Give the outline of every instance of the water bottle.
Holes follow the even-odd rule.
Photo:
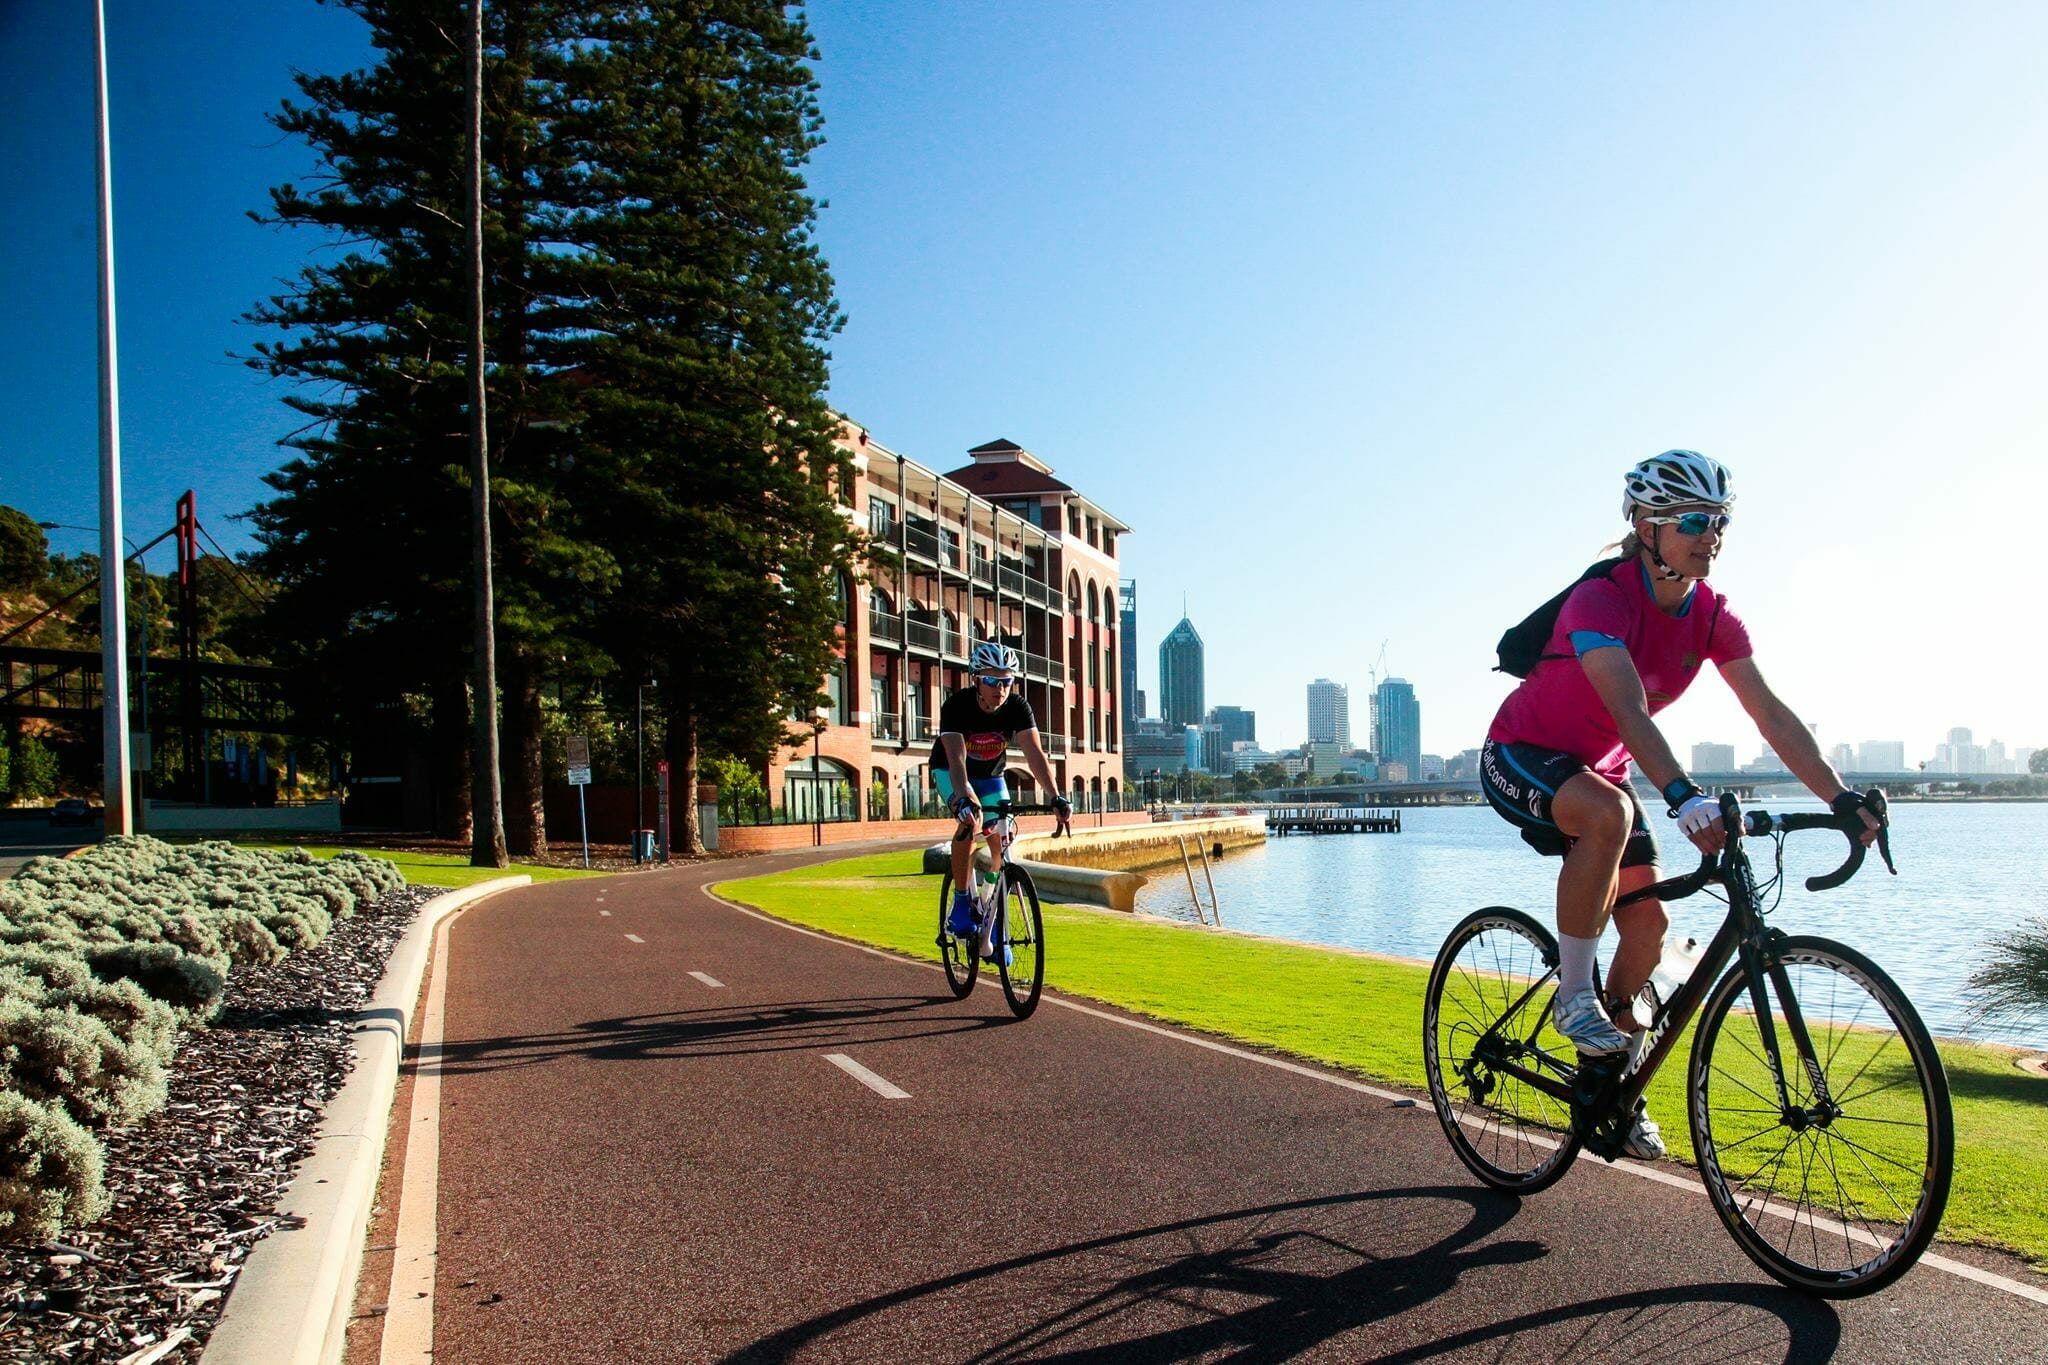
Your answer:
[[[1633,1006],[1638,1027],[1649,1028],[1654,1021],[1655,1009],[1669,1001],[1690,977],[1704,950],[1697,940],[1689,937],[1682,940],[1667,935],[1659,960],[1653,969],[1644,992],[1639,994]]]

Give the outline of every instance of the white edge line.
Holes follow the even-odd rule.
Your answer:
[[[706,986],[712,988],[726,988],[724,983],[703,972],[693,970],[687,974],[696,979]]]
[[[1076,1003],[1047,992],[1040,997],[1045,1002],[1089,1016],[1385,1100],[1410,1103],[1416,1111],[1434,1117],[1434,1107],[1427,1099],[1390,1091],[1301,1064],[1247,1050],[1177,1029],[1123,1016]],[[780,919],[717,894],[706,887],[703,894],[718,903],[782,929],[900,963],[941,972],[944,966],[846,940]],[[2048,1306],[2048,1291],[1929,1251],[1920,1257],[1919,1264]],[[1696,1175],[1682,1177],[1649,1164],[1630,1161],[1602,1162],[1597,1164],[1612,1171],[1659,1183],[1704,1197],[1708,1194]]]
[[[909,1094],[843,1053],[823,1054],[825,1060],[837,1067],[886,1099],[894,1100],[912,1098]]]
[[[599,913],[601,917],[611,917],[611,912],[608,910],[600,910]]]

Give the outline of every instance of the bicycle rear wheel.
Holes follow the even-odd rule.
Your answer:
[[[1008,961],[998,952],[997,961],[1003,989],[1014,1015],[1019,1019],[1027,1018],[1035,1009],[1041,992],[1044,962],[1044,943],[1040,909],[1034,886],[1028,874],[1012,865],[1002,873],[1006,884],[1006,902],[1000,912],[995,934],[1009,946]]]
[[[1454,1151],[1475,1175],[1496,1189],[1525,1194],[1542,1190],[1565,1174],[1582,1143],[1572,1127],[1570,1106],[1502,1068],[1505,1062],[1552,1076],[1568,1085],[1576,1070],[1576,1051],[1549,1023],[1557,950],[1551,933],[1523,911],[1494,906],[1474,913],[1453,929],[1436,958],[1425,997],[1423,1050],[1432,1103]]]
[[[965,998],[973,989],[979,969],[975,938],[956,938],[947,927],[953,892],[953,883],[949,872],[942,877],[938,906],[938,926],[937,941],[949,986],[955,999]]]
[[[1774,941],[1766,967],[1770,1020],[1780,1051],[1787,1103],[1781,1105],[1755,1005],[1739,963],[1720,980],[1705,1005],[1691,1060],[1688,1086],[1692,1135],[1706,1188],[1736,1242],[1761,1268],[1787,1284],[1830,1298],[1868,1294],[1892,1282],[1915,1262],[1936,1234],[1953,1172],[1953,1125],[1946,1074],[1931,1039],[1909,1001],[1882,971],[1858,952],[1824,939],[1795,936]],[[1810,1059],[1800,1056],[1787,1009],[1795,1006],[1813,1046]],[[1825,1103],[1812,1072],[1824,1078]]]

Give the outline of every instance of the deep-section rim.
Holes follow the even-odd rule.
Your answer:
[[[1759,1267],[1788,1285],[1825,1297],[1856,1297],[1881,1290],[1911,1268],[1935,1238],[1949,1191],[1954,1157],[1953,1117],[1946,1075],[1933,1041],[1909,1000],[1880,968],[1856,950],[1824,938],[1804,936],[1779,939],[1772,950],[1774,963],[1824,967],[1856,983],[1887,1016],[1919,1080],[1928,1142],[1919,1201],[1893,1235],[1869,1218],[1854,1230],[1838,1206],[1826,1227],[1811,1221],[1809,1238],[1817,1254],[1824,1230],[1830,1246],[1891,1235],[1893,1239],[1857,1265],[1834,1269],[1805,1264],[1771,1239],[1739,1202],[1721,1159],[1712,1131],[1710,1068],[1714,1046],[1737,1003],[1749,997],[1739,962],[1723,976],[1704,1006],[1688,1072],[1688,1105],[1694,1146],[1703,1183],[1731,1236]],[[1845,1080],[1837,1099],[1854,1103],[1856,1078],[1866,1074],[1875,1054]],[[1780,1044],[1796,1075],[1791,1041],[1781,1013],[1777,1020]],[[1774,1212],[1767,1215],[1797,1231],[1800,1221]],[[1868,1171],[1870,1159],[1852,1146],[1850,1153]],[[1813,1013],[1801,991],[1801,1012]],[[1755,1211],[1760,1215],[1771,1206],[1768,1198]],[[1839,1078],[1829,1074],[1831,1092]]]
[[[979,961],[975,951],[976,944],[957,939],[948,931],[947,922],[953,885],[949,871],[942,876],[939,898],[938,923],[938,944],[949,987],[955,999],[964,999],[973,989],[979,969]]]
[[[1017,1019],[1029,1018],[1037,1005],[1043,984],[1044,936],[1041,911],[1033,882],[1021,868],[1006,867],[1003,875],[1006,881],[1004,904],[999,923],[1009,942],[1011,963],[997,963],[1005,995]],[[1017,981],[1017,972],[1023,965],[1023,955],[1015,941],[1013,918],[1021,910],[1026,911],[1030,934],[1028,949],[1031,964],[1027,990],[1020,996],[1020,987],[1027,984]]]
[[[1519,1126],[1495,1122],[1490,1104],[1461,1101],[1476,1112],[1460,1117],[1445,1081],[1439,1046],[1439,1027],[1446,984],[1465,945],[1489,929],[1508,930],[1529,944],[1539,958],[1532,967],[1554,968],[1558,956],[1554,938],[1544,926],[1519,909],[1488,906],[1467,916],[1446,939],[1432,968],[1424,1004],[1423,1031],[1424,1062],[1433,1106],[1454,1152],[1477,1177],[1493,1188],[1517,1194],[1536,1193],[1554,1183],[1569,1169],[1583,1141],[1571,1125],[1569,1105],[1544,1095],[1544,1104],[1557,1107],[1555,1116],[1544,1124],[1557,1134],[1534,1140],[1539,1151],[1548,1147],[1548,1155],[1522,1170],[1504,1166],[1481,1151],[1468,1124],[1496,1138],[1519,1131]],[[1548,995],[1541,991],[1524,1009],[1545,1009]],[[1475,1037],[1485,1029],[1474,1024],[1470,1028]]]

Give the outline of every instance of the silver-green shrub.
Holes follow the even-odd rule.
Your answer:
[[[104,1150],[96,1138],[59,1108],[37,1103],[12,1090],[0,1089],[0,1238],[32,1242],[53,1240],[65,1226],[82,1226],[104,1217],[112,1204],[104,1186]]]
[[[91,1129],[134,1122],[163,1107],[178,1026],[202,1024],[216,1012],[232,968],[267,965],[323,941],[335,922],[405,883],[391,862],[348,851],[326,862],[300,851],[274,855],[216,842],[177,847],[148,837],[120,837],[66,860],[35,858],[0,888],[0,1238],[44,1238],[104,1215],[103,1153]]]

